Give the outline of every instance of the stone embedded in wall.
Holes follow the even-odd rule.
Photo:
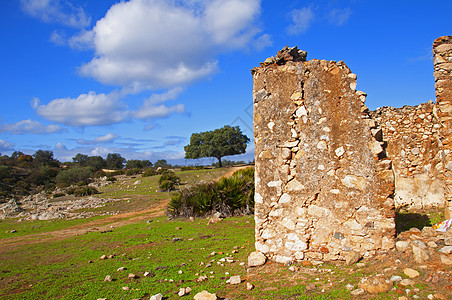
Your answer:
[[[438,113],[441,123],[441,139],[443,150],[443,164],[445,188],[446,208],[446,218],[452,218],[452,36],[444,36],[435,40],[433,45],[434,65],[434,71],[436,95],[436,100],[438,107]]]
[[[394,236],[395,230],[393,201],[394,179],[390,161],[386,157],[382,145],[372,134],[377,135],[381,130],[369,116],[367,107],[364,105],[366,94],[356,90],[356,77],[344,63],[321,60],[297,61],[290,60],[281,65],[273,63],[271,59],[253,70],[254,128],[256,175],[255,218],[256,224],[256,250],[263,252],[268,258],[282,263],[305,259],[316,259],[331,260],[344,259],[348,252],[355,251],[363,255],[373,255],[379,250],[388,250],[394,247]]]
[[[444,207],[445,202],[443,177],[442,150],[440,139],[440,122],[436,114],[436,106],[432,101],[415,106],[406,106],[399,108],[387,107],[379,108],[375,111],[370,112],[373,119],[378,123],[382,130],[378,138],[387,144],[386,153],[392,161],[395,177],[395,208],[401,207],[419,209],[429,209],[437,207]]]

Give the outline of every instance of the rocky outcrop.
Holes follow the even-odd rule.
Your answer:
[[[393,204],[394,180],[391,161],[387,159],[379,137],[381,129],[369,115],[365,102],[366,94],[356,90],[356,77],[344,63],[314,59],[309,61],[288,61],[282,65],[265,63],[253,70],[254,130],[256,171],[255,217],[256,225],[256,249],[271,259],[284,263],[306,258],[329,260],[345,259],[347,251],[355,251],[365,256],[374,255],[377,251],[393,249],[395,229]]]

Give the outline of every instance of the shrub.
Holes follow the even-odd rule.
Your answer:
[[[107,176],[107,181],[114,182],[118,180],[113,176],[109,176],[108,178]]]
[[[87,182],[91,175],[91,172],[89,168],[85,167],[75,167],[59,172],[55,179],[57,183],[69,184],[75,184],[81,182]]]
[[[153,176],[158,174],[153,168],[150,168],[146,169],[142,175],[142,177],[146,177]]]
[[[80,187],[72,187],[72,188],[68,190],[67,194],[69,195],[80,196],[87,196],[95,194],[99,193],[97,192],[99,191],[95,188],[90,186],[84,186]]]
[[[238,171],[228,178],[223,178],[216,182],[204,183],[182,189],[172,197],[166,212],[167,216],[171,218],[182,217],[199,217],[218,212],[225,216],[249,214],[254,212],[254,168],[247,168]]]
[[[173,171],[167,170],[161,174],[161,175],[159,179],[159,187],[161,191],[165,191],[169,192],[170,191],[175,190],[175,186],[180,184],[180,179]]]
[[[126,175],[129,176],[135,175],[141,173],[141,169],[139,168],[135,168],[133,169],[129,169],[126,171]]]

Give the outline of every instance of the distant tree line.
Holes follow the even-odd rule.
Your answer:
[[[110,153],[104,158],[100,156],[90,156],[79,153],[74,156],[71,161],[62,163],[54,158],[54,152],[46,150],[38,150],[33,155],[29,155],[16,151],[9,156],[0,154],[0,203],[5,202],[11,198],[24,196],[43,191],[52,191],[56,188],[74,185],[82,187],[88,185],[93,178],[107,176],[109,180],[114,181],[113,175],[124,174],[131,175],[143,173],[143,176],[151,176],[173,167],[164,159],[158,160],[154,164],[148,160],[136,160],[138,159],[127,160],[117,153]],[[92,193],[86,188],[79,188],[89,194]],[[103,169],[114,170],[114,172],[104,172]]]

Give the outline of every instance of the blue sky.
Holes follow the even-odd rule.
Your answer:
[[[296,46],[308,52],[308,59],[343,60],[358,77],[358,89],[368,93],[367,107],[415,105],[435,98],[431,46],[436,37],[452,34],[452,1],[345,1],[173,0],[90,1],[86,0],[7,0],[0,2],[0,153],[9,155],[16,150],[32,155],[37,149],[51,150],[59,161],[70,161],[78,153],[105,156],[109,153],[119,153],[127,159],[148,159],[154,162],[162,158],[174,163],[196,163],[184,159],[184,145],[188,144],[191,133],[216,129],[226,125],[238,126],[252,139],[252,79],[250,70],[285,46]],[[250,142],[247,155],[237,158],[252,160],[254,147]]]

